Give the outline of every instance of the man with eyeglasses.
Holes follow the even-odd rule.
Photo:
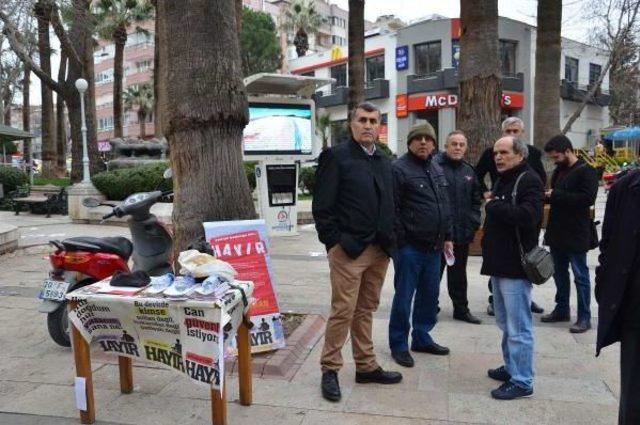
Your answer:
[[[484,200],[488,200],[492,197],[492,193],[485,183],[485,176],[489,174],[492,188],[494,186],[499,175],[494,159],[493,147],[489,147],[482,154],[476,166],[476,171],[483,193]],[[547,176],[541,159],[542,155],[541,151],[532,145],[527,145],[528,149],[528,156],[526,160],[527,165],[538,175],[544,187],[546,187]],[[525,129],[524,128],[524,123],[519,117],[509,117],[502,122],[501,128],[503,137],[509,136],[520,140],[524,140]],[[532,301],[531,306],[531,312],[539,314],[543,313],[544,309]],[[487,310],[487,314],[494,316],[493,297],[491,294],[488,300],[489,304]],[[488,289],[492,292],[491,282]]]

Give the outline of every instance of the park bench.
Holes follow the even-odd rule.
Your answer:
[[[67,215],[67,196],[65,188],[52,185],[38,186],[31,186],[25,185],[19,187],[9,195],[16,215],[18,216],[24,205],[28,206],[31,213],[36,213],[44,211],[46,213],[46,217],[50,217],[52,212],[56,212],[63,215]]]

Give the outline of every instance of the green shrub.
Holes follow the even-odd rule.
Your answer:
[[[376,148],[381,150],[380,151],[383,153],[390,159],[392,159],[396,158],[396,156],[391,150],[386,143],[382,143],[378,142],[376,144]]]
[[[27,184],[27,176],[24,172],[17,168],[9,166],[0,166],[0,185],[2,183],[5,196],[11,191],[15,190],[17,186]]]
[[[96,174],[92,177],[92,181],[96,188],[106,196],[110,200],[122,200],[133,193],[157,190],[167,191],[172,189],[172,181],[163,178],[163,173],[168,167],[168,163],[159,163],[155,164],[142,165],[131,168],[125,168]]]
[[[313,195],[315,187],[316,181],[316,166],[312,167],[305,167],[300,169],[299,183],[299,187],[304,191],[308,192],[309,194]]]
[[[256,188],[256,186],[255,165],[258,163],[255,161],[247,161],[243,163],[244,167],[244,169],[248,182],[252,191]]]
[[[70,178],[58,178],[54,177],[50,178],[46,178],[38,176],[34,176],[34,185],[53,185],[61,187],[67,187],[71,185],[71,181]]]

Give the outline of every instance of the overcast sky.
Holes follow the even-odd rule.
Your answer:
[[[375,21],[379,15],[393,14],[407,22],[433,14],[438,14],[447,17],[459,17],[460,9],[458,0],[365,0],[365,18],[370,21]],[[582,19],[581,8],[587,0],[563,0],[563,15],[562,36],[583,42],[587,42],[588,24]],[[499,15],[535,25],[536,17],[537,0],[499,0]],[[32,74],[31,97],[32,104],[40,104],[39,80]],[[348,0],[328,0],[344,9],[348,9]],[[54,75],[56,75],[59,60],[56,54],[52,58],[52,64]],[[55,49],[59,49],[57,37],[51,37]]]

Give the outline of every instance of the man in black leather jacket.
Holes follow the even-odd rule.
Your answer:
[[[393,358],[398,364],[410,368],[415,364],[409,352],[409,330],[413,327],[411,349],[418,352],[426,352],[438,355],[447,355],[450,349],[438,345],[429,334],[437,322],[437,314],[440,278],[440,266],[443,249],[451,254],[453,250],[451,217],[446,188],[447,182],[442,169],[432,158],[436,141],[435,131],[430,124],[413,127],[408,136],[408,152],[393,163],[396,222],[395,228],[398,241],[398,250],[394,256],[395,275],[394,280],[395,292],[389,324],[389,343]],[[411,313],[413,326],[410,325]],[[411,308],[413,299],[413,313]]]

